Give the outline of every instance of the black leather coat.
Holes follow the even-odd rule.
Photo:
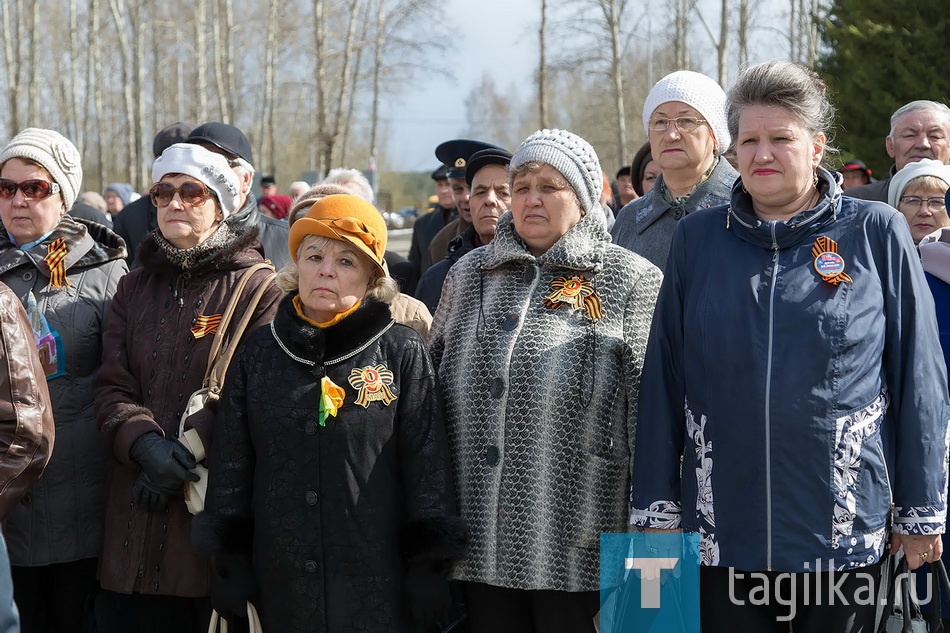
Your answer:
[[[448,560],[461,554],[463,533],[454,514],[453,490],[441,407],[433,367],[423,341],[414,330],[393,322],[387,305],[369,300],[340,323],[322,330],[299,318],[289,296],[282,301],[273,325],[251,333],[231,365],[219,409],[215,440],[212,450],[206,511],[196,519],[195,537],[199,548],[221,553],[250,553],[260,597],[258,606],[264,631],[345,633],[350,631],[398,633],[407,630],[403,586],[407,562]],[[337,415],[318,424],[320,379],[324,373],[346,393]],[[355,377],[371,368],[391,383],[377,392],[379,400]]]

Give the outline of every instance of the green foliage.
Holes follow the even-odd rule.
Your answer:
[[[828,16],[821,29],[825,53],[820,57],[817,69],[829,87],[837,108],[838,133],[837,142],[843,159],[854,157],[864,160],[877,176],[883,176],[892,163],[885,150],[884,139],[888,133],[891,113],[912,100],[928,99],[945,103],[950,102],[950,74],[947,63],[950,58],[950,9],[945,0],[833,0]]]

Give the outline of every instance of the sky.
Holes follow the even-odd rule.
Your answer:
[[[445,15],[450,15],[456,29],[456,37],[444,55],[443,64],[449,71],[442,73],[419,74],[411,87],[396,99],[390,100],[383,115],[389,131],[388,158],[390,168],[400,171],[432,171],[439,165],[434,155],[434,148],[443,141],[460,137],[466,126],[465,100],[472,88],[479,83],[485,71],[491,73],[499,90],[518,84],[528,89],[537,63],[536,45],[537,41],[536,31],[540,13],[540,3],[535,0],[445,0]]]

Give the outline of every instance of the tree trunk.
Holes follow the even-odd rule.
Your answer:
[[[31,4],[31,8],[29,16],[29,29],[30,37],[28,58],[26,70],[28,74],[28,116],[27,121],[29,125],[34,125],[38,121],[39,91],[39,74],[37,70],[37,52],[39,36],[38,30],[39,18],[39,2],[34,0]]]
[[[624,9],[622,0],[600,0],[606,27],[610,35],[611,50],[610,71],[614,94],[615,111],[617,122],[618,157],[621,165],[625,165],[627,161],[627,142],[625,122],[625,112],[622,59],[623,55],[621,36],[621,17]]]
[[[103,139],[104,100],[103,95],[104,91],[95,89],[100,85],[102,75],[101,44],[99,36],[101,26],[100,5],[100,0],[90,0],[89,8],[90,14],[90,54],[92,58],[90,74],[87,83],[87,94],[92,92],[94,105],[94,130],[98,149],[97,156],[97,164],[99,180],[96,190],[101,191],[104,185],[105,171],[105,146]]]
[[[539,28],[539,58],[538,81],[539,122],[541,130],[549,127],[548,121],[547,80],[546,43],[547,17],[547,13],[548,5],[547,0],[541,0],[541,16]]]
[[[133,81],[133,95],[135,103],[134,116],[131,122],[132,152],[130,159],[130,182],[135,192],[141,190],[146,177],[144,172],[145,168],[142,152],[144,137],[145,103],[146,97],[144,85],[145,81],[145,28],[147,12],[146,3],[140,3],[136,0],[134,12],[131,17],[134,36],[132,50],[133,66],[134,70]]]
[[[129,11],[125,4],[124,0],[110,0],[110,6],[118,37],[119,53],[121,60],[123,95],[126,121],[131,123],[135,116],[135,109],[132,92],[132,84],[130,66],[130,45],[124,16],[128,15]],[[131,128],[125,134],[127,164],[130,164],[136,153],[137,140],[133,138]],[[112,179],[106,173],[101,174],[104,181]]]
[[[369,148],[370,159],[374,161],[378,153],[377,145],[378,141],[379,111],[380,97],[381,71],[383,59],[384,37],[384,17],[383,0],[377,0],[375,11],[374,50],[374,61],[372,75],[371,102],[371,112]]]
[[[207,0],[197,0],[195,7],[195,56],[196,84],[195,89],[192,93],[196,104],[196,118],[198,122],[208,121],[208,101],[209,89],[207,48],[208,50],[207,23]]]
[[[727,85],[728,77],[729,22],[729,0],[721,0],[721,16],[719,40],[717,46],[717,76],[719,85],[725,89]]]
[[[737,34],[738,44],[738,62],[740,67],[744,67],[749,62],[748,45],[749,13],[749,0],[740,0],[739,5],[739,14]]]
[[[327,35],[325,17],[325,0],[314,0],[314,84],[317,100],[316,106],[312,111],[312,125],[315,132],[314,140],[311,144],[311,165],[315,166],[322,176],[327,173],[326,163],[323,159],[324,153],[322,149],[323,144],[327,142],[327,100],[325,83],[326,79],[326,39]]]
[[[269,6],[264,49],[264,91],[262,101],[262,113],[261,117],[262,131],[259,149],[259,167],[268,173],[274,173],[276,158],[274,146],[275,131],[274,118],[274,111],[276,96],[276,81],[279,41],[277,32],[278,28],[279,0],[270,0]]]

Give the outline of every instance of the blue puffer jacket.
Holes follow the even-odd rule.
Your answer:
[[[933,302],[904,218],[888,205],[843,197],[832,175],[823,170],[819,205],[785,222],[759,221],[740,182],[733,190],[731,206],[690,213],[677,227],[655,315],[643,373],[633,477],[632,522],[649,527],[681,528],[701,534],[703,564],[751,570],[810,571],[848,568],[876,563],[884,549],[889,531],[908,534],[942,533],[946,516],[948,399],[945,363],[939,347]],[[845,269],[834,283],[817,271],[821,253],[827,274],[842,261]]]

